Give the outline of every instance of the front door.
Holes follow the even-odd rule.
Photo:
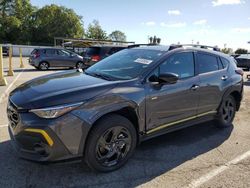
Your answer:
[[[57,55],[56,62],[57,62],[56,66],[63,67],[71,67],[72,65],[73,58],[70,53],[64,50],[57,50]],[[74,64],[73,68],[75,66]]]
[[[149,77],[153,75],[157,76],[160,74],[169,73],[175,73],[179,76],[179,80],[174,84],[166,84],[161,86],[153,84],[148,81],[146,85],[146,89],[147,93],[146,102],[147,131],[151,132],[155,129],[158,130],[158,128],[163,127],[173,126],[179,122],[183,122],[194,118],[197,114],[197,110],[199,98],[199,77],[195,75],[194,56],[193,52],[182,52],[173,55],[167,58]]]

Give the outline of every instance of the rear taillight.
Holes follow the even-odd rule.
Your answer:
[[[242,76],[244,75],[244,71],[240,68],[237,68],[235,71],[236,73]]]
[[[37,58],[41,56],[40,55],[39,53],[35,53],[33,56],[35,57],[33,58]]]
[[[100,56],[99,55],[95,55],[91,57],[91,61],[96,62],[100,60]]]

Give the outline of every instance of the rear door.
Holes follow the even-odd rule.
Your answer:
[[[40,61],[44,61],[48,62],[51,67],[55,66],[56,62],[56,50],[54,49],[43,49],[39,52],[41,52],[42,60]]]
[[[228,76],[227,67],[223,66],[223,65],[219,57],[215,55],[209,53],[201,52],[197,52],[196,55],[196,59],[198,67],[197,67],[199,75],[200,82],[200,86],[199,90],[200,95],[198,111],[198,114],[209,113],[213,111],[216,111],[219,106],[222,99],[223,92],[226,86],[230,84]]]
[[[169,73],[175,73],[179,75],[179,80],[174,84],[166,84],[161,86],[152,84],[148,81],[146,85],[147,96],[146,99],[146,107],[147,129],[150,132],[161,127],[161,126],[166,127],[171,126],[179,122],[185,121],[191,118],[195,118],[197,112],[199,96],[199,91],[197,88],[199,85],[199,78],[195,75],[194,54],[191,52],[180,52],[182,53],[175,54],[167,58],[150,76],[154,75],[157,76],[160,74]]]

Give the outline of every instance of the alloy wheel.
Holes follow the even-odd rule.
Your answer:
[[[235,111],[235,107],[234,102],[231,98],[227,98],[224,102],[222,109],[222,115],[223,119],[226,123],[230,123],[232,120],[234,116]]]
[[[101,165],[109,167],[115,165],[125,158],[129,151],[131,146],[132,141],[131,136],[129,132],[126,128],[120,126],[116,126],[111,128],[104,132],[100,137],[97,142],[96,149],[96,156],[97,160]]]
[[[42,62],[39,67],[41,70],[47,70],[49,67],[48,63],[44,62]]]
[[[76,66],[77,69],[82,69],[84,66],[85,65],[81,62],[78,62]]]

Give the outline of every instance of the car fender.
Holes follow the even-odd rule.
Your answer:
[[[84,134],[82,135],[79,147],[79,154],[83,154],[89,133],[91,129],[98,120],[102,117],[113,112],[115,112],[121,110],[121,109],[129,107],[136,110],[135,111],[138,118],[139,116],[139,107],[134,101],[130,101],[117,95],[107,96],[99,97],[96,99],[86,103],[79,109],[75,111],[72,112],[74,115],[83,120],[83,124]],[[110,100],[115,101],[115,103],[110,103]]]

